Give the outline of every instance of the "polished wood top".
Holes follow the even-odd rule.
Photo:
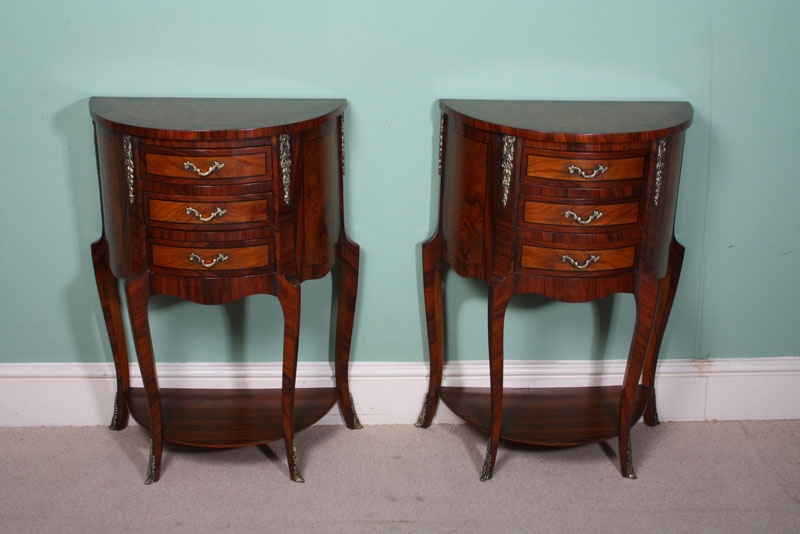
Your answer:
[[[656,139],[685,130],[692,123],[693,111],[689,102],[630,102],[616,101],[606,102],[490,100],[465,100],[443,99],[439,102],[442,110],[471,126],[489,131],[544,141],[617,142],[637,140],[644,141]]]
[[[245,139],[270,136],[279,133],[291,133],[296,129],[310,128],[323,123],[342,113],[346,104],[346,99],[244,99],[91,97],[89,104],[91,115],[95,121],[125,133],[142,137],[165,139],[210,140]]]

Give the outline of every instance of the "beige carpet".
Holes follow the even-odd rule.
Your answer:
[[[623,479],[617,472],[616,443],[552,450],[501,444],[493,480],[478,481],[487,439],[464,425],[435,425],[425,430],[407,426],[370,426],[354,432],[341,426],[316,426],[298,435],[297,446],[305,485],[290,482],[281,441],[265,447],[206,452],[172,446],[165,448],[161,481],[148,487],[143,484],[148,454],[148,435],[135,424],[118,433],[101,427],[33,428],[0,428],[0,533],[58,532],[94,533],[125,532],[213,533],[226,532],[398,532],[469,533],[519,532],[800,533],[800,421],[764,422],[663,423],[654,429],[638,424],[633,431],[633,451],[638,480]]]

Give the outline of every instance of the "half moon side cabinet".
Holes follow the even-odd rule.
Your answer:
[[[151,448],[146,483],[156,482],[160,476],[163,442],[214,448],[250,446],[284,439],[291,479],[301,483],[294,435],[321,419],[338,402],[348,428],[360,428],[348,387],[348,365],[358,281],[359,247],[347,238],[344,225],[342,184],[344,164],[343,112],[347,101],[340,99],[200,99],[94,97],[89,102],[94,125],[103,219],[102,237],[92,245],[95,275],[115,364],[117,389],[111,429],[125,429],[130,415],[150,432]],[[281,389],[160,389],[146,308],[151,294],[171,295],[202,304],[222,304],[255,294],[276,294],[285,316]],[[301,283],[322,277],[332,271],[338,288],[334,387],[295,389],[300,325]],[[144,388],[131,388],[118,280],[123,280],[130,325]]]
[[[680,275],[684,249],[675,239],[673,229],[685,133],[694,111],[686,102],[588,102],[441,100],[440,166],[441,186],[438,227],[433,237],[422,245],[424,292],[430,360],[429,388],[416,426],[430,426],[440,399],[465,422],[490,436],[481,479],[491,478],[500,440],[547,446],[570,446],[618,438],[621,475],[635,479],[629,430],[643,415],[646,425],[658,424],[654,380],[659,350]],[[633,293],[636,305],[636,321],[622,385],[572,388],[503,388],[504,313],[513,294],[532,293],[567,302],[587,302],[615,293]],[[443,387],[444,333],[441,271],[446,263],[460,276],[482,280],[489,285],[488,312],[490,388]]]

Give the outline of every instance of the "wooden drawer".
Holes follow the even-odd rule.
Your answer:
[[[555,157],[532,154],[527,155],[525,174],[528,177],[579,182],[609,181],[638,179],[643,177],[645,156],[622,158],[588,158],[583,155],[578,155],[574,157]]]
[[[235,197],[222,197],[218,199],[209,199],[200,197],[172,200],[161,199],[149,197],[147,204],[147,219],[149,223],[161,224],[224,225],[250,223],[260,223],[264,225],[272,225],[271,209],[269,197],[249,200],[240,200]]]
[[[522,215],[522,223],[527,224],[536,224],[586,228],[633,224],[637,223],[639,219],[639,202],[629,202],[614,204],[586,204],[556,203],[528,200],[523,200]]]
[[[553,248],[525,244],[521,245],[520,261],[521,267],[528,269],[552,271],[562,271],[578,273],[583,273],[633,268],[635,263],[636,255],[636,246],[631,246],[609,249],[581,249]]]
[[[274,255],[271,245],[267,243],[243,247],[229,246],[214,248],[203,246],[194,247],[176,246],[159,243],[151,243],[152,266],[157,267],[193,271],[228,271],[244,269],[261,269],[273,267]]]
[[[261,151],[249,153],[237,153],[208,151],[198,152],[188,152],[177,154],[168,154],[147,152],[145,156],[146,166],[146,172],[151,175],[180,178],[204,180],[229,179],[265,175],[269,174],[269,149],[265,146]]]

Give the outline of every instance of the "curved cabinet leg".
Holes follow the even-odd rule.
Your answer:
[[[335,357],[335,375],[337,389],[339,393],[339,406],[346,425],[349,429],[360,429],[362,426],[357,415],[349,387],[349,360],[357,296],[360,247],[345,238],[343,247],[342,258],[337,266],[338,292]]]
[[[150,457],[145,485],[159,481],[163,446],[162,425],[162,409],[157,374],[154,360],[147,305],[150,295],[149,276],[145,273],[127,282],[125,287],[131,327],[136,349],[137,357],[149,408],[149,413],[151,444]]]
[[[490,437],[480,481],[486,481],[492,477],[501,435],[503,403],[503,365],[504,357],[503,353],[504,319],[507,307],[513,292],[513,279],[509,277],[503,280],[499,284],[490,286],[489,291],[488,310],[490,382],[491,392],[491,420]]]
[[[650,426],[659,424],[656,401],[656,394],[654,384],[656,368],[661,344],[676,293],[684,256],[684,247],[673,238],[670,247],[667,275],[661,281],[661,294],[665,296],[659,303],[655,319],[654,329],[644,362],[642,384],[649,388],[648,399],[643,418],[645,423]]]
[[[661,298],[661,284],[654,279],[642,276],[638,283],[634,294],[636,302],[637,314],[636,324],[626,368],[620,402],[619,421],[619,451],[620,467],[622,475],[629,478],[636,478],[633,465],[630,438],[630,429],[633,423],[632,418],[634,400],[641,376],[644,359],[652,340],[656,312]]]
[[[278,275],[278,298],[283,311],[284,321],[283,365],[282,392],[282,423],[285,445],[291,480],[300,483],[304,482],[299,470],[294,429],[294,407],[300,321],[301,301],[301,291],[299,282],[292,282]]]
[[[429,386],[422,408],[415,426],[423,428],[429,427],[436,412],[438,401],[438,391],[441,386],[443,371],[444,348],[443,341],[444,331],[442,289],[441,237],[438,232],[435,237],[423,244],[422,249],[424,296],[429,352]]]
[[[110,269],[108,255],[108,245],[104,236],[92,244],[92,252],[94,271],[97,287],[113,357],[116,377],[116,392],[112,420],[108,428],[115,430],[122,430],[128,425],[129,415],[127,400],[130,384],[129,361],[121,310],[119,290],[117,285],[117,281]]]

